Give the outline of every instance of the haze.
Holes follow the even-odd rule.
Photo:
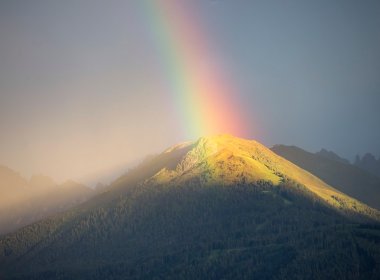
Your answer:
[[[139,1],[41,1],[17,1],[0,1],[0,163],[29,176],[35,173],[43,173],[61,181],[70,178],[89,183],[97,182],[102,175],[127,166],[149,154],[158,152],[180,141],[190,140],[184,132],[187,125],[178,115],[179,108],[167,90],[161,74],[163,70],[158,62],[155,46],[151,44],[150,18]],[[214,53],[221,61],[237,90],[234,94],[246,116],[246,136],[260,141],[269,146],[277,143],[296,145],[311,151],[326,148],[350,159],[357,153],[373,152],[378,158],[380,154],[380,51],[380,1],[202,1],[190,1],[202,24],[202,31]]]

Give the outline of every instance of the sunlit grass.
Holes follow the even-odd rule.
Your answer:
[[[194,145],[192,149],[186,154],[174,169],[163,168],[148,182],[163,185],[183,185],[184,183],[201,184],[205,186],[218,185],[226,186],[240,184],[254,184],[260,181],[269,181],[274,185],[278,185],[286,178],[294,181],[306,187],[306,189],[313,193],[330,205],[339,209],[358,212],[362,214],[380,217],[378,211],[370,208],[364,204],[338,191],[310,173],[279,156],[263,145],[255,141],[238,138],[228,135],[219,135],[200,138]]]

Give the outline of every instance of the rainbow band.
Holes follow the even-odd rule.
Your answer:
[[[186,137],[190,138],[219,133],[229,133],[240,136],[243,132],[243,119],[234,103],[232,86],[223,75],[221,67],[217,67],[210,58],[212,53],[209,47],[206,36],[202,34],[202,30],[192,13],[190,7],[185,6],[185,1],[155,0],[151,1],[147,0],[144,4],[144,9],[148,14],[150,21],[150,27],[153,32],[161,61],[170,87],[171,92],[183,122]]]

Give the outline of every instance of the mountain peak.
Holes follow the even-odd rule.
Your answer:
[[[28,184],[26,180],[16,172],[6,166],[0,165],[0,189],[2,192],[2,196],[9,188],[12,189],[18,189],[24,187]]]
[[[255,141],[238,138],[227,134],[202,137],[195,142],[180,147],[188,149],[192,145],[190,150],[182,157],[176,167],[172,169],[165,168],[161,170],[151,179],[157,183],[162,184],[171,182],[176,184],[187,181],[195,180],[202,184],[210,185],[211,184],[221,184],[226,185],[240,183],[255,182],[259,180],[265,180],[270,181],[275,184],[279,182],[280,178],[264,164],[269,159],[261,157],[266,153],[271,153],[267,148]],[[165,151],[172,151],[180,149],[178,144]],[[265,150],[265,152],[260,151]]]
[[[173,154],[174,161],[167,163],[152,176],[143,183],[147,185],[167,185],[178,186],[189,185],[212,186],[232,186],[242,184],[256,185],[260,182],[267,182],[276,186],[290,180],[304,187],[306,191],[317,197],[332,207],[345,211],[359,212],[364,215],[370,214],[372,216],[380,217],[377,211],[369,208],[365,205],[335,189],[305,170],[279,156],[257,141],[244,139],[228,135],[214,135],[200,138],[194,142],[176,145],[166,150],[161,156],[165,155],[168,159]]]
[[[323,148],[320,151],[315,153],[318,157],[319,156],[332,160],[340,162],[346,164],[350,164],[350,162],[348,160],[341,157],[337,154],[332,151],[329,151]]]
[[[56,184],[53,179],[47,176],[40,174],[34,174],[30,179],[29,183],[32,187],[37,188],[51,188],[56,186]]]

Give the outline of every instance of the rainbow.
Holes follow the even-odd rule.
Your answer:
[[[244,136],[245,130],[241,108],[234,97],[234,89],[233,84],[223,72],[223,67],[218,65],[219,61],[213,59],[213,51],[206,35],[202,31],[200,20],[194,17],[195,13],[191,9],[190,5],[185,5],[192,1],[148,0],[143,2],[143,9],[148,13],[150,30],[154,37],[154,41],[166,76],[167,83],[182,123],[185,136],[191,138],[207,135],[225,133],[229,133],[238,136]]]

